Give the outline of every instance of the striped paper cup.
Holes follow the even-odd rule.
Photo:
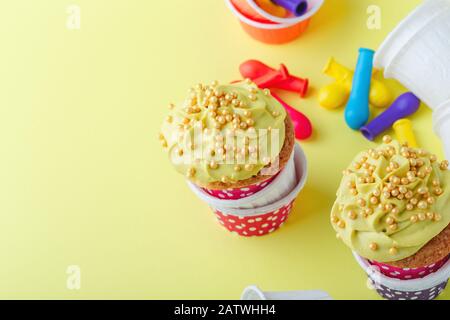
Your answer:
[[[432,300],[439,296],[444,290],[446,288],[450,274],[450,261],[447,261],[439,270],[424,277],[416,279],[404,280],[388,277],[380,272],[380,268],[371,264],[368,260],[364,259],[354,252],[354,257],[367,274],[373,287],[381,297],[390,300]]]
[[[424,277],[439,270],[449,259],[449,256],[440,261],[427,266],[422,267],[418,268],[400,268],[386,264],[374,261],[368,261],[372,265],[378,267],[381,273],[389,277],[404,280],[423,278]]]

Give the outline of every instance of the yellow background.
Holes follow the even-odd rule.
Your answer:
[[[359,134],[348,129],[343,120],[342,110],[329,111],[317,106],[317,89],[331,81],[320,71],[330,55],[353,69],[359,47],[366,46],[376,49],[393,27],[418,4],[419,0],[329,0],[313,20],[309,30],[301,39],[283,46],[269,46],[250,40],[221,0],[169,1],[125,0],[40,0],[4,1],[0,8],[0,147],[0,298],[131,298],[236,299],[247,285],[256,284],[267,290],[325,289],[336,299],[379,299],[378,295],[366,288],[366,277],[347,248],[337,241],[329,223],[329,212],[343,169],[357,152],[372,145]],[[283,61],[294,74],[311,79],[312,91],[305,101],[294,94],[284,93],[283,97],[311,118],[315,128],[314,138],[302,143],[310,163],[309,179],[287,224],[270,236],[246,239],[233,236],[219,226],[207,206],[190,193],[183,178],[173,170],[157,139],[157,133],[167,111],[166,104],[182,99],[191,85],[216,79],[226,82],[239,78],[238,65],[248,58],[256,58],[274,66]],[[432,131],[430,111],[424,107],[412,118],[420,144],[442,156],[440,143]],[[382,8],[382,30],[368,30],[366,8],[375,3]],[[79,265],[81,269],[81,291],[66,289],[66,270],[69,265]],[[81,30],[66,29],[67,6],[74,3],[81,7]],[[391,83],[398,94],[402,87]],[[450,298],[449,290],[440,298]]]

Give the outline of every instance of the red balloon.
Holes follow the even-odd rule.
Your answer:
[[[289,74],[288,70],[284,64],[280,64],[280,69],[276,70],[257,60],[248,60],[240,65],[240,72],[243,77],[251,79],[254,82],[261,88],[267,88],[272,89],[272,88],[285,90],[299,93],[301,97],[305,96],[309,87],[309,80],[297,77]]]
[[[299,111],[289,105],[285,102],[276,94],[272,92],[271,94],[274,98],[280,102],[287,111],[291,118],[294,125],[294,129],[296,138],[300,140],[304,140],[309,138],[312,134],[313,129],[311,121],[303,114]]]

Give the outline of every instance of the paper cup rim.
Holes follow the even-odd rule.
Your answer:
[[[436,286],[448,280],[450,276],[450,260],[443,266],[437,271],[426,276],[422,278],[417,279],[403,280],[388,277],[376,270],[370,265],[368,261],[360,256],[354,251],[353,254],[358,263],[365,272],[370,269],[372,272],[376,274],[377,281],[369,276],[373,280],[378,284],[380,284],[392,289],[400,291],[419,291],[428,289]]]
[[[263,17],[274,22],[281,24],[296,24],[304,21],[308,19],[318,12],[319,10],[324,4],[324,0],[318,0],[314,1],[314,5],[303,15],[299,17],[291,18],[282,18],[274,16],[268,13],[258,6],[254,0],[246,0],[250,7]],[[309,7],[310,2],[308,2]]]
[[[267,300],[266,296],[265,296],[263,291],[255,285],[252,285],[245,288],[241,295],[240,300],[254,300],[256,299],[251,299],[251,295],[255,295],[261,300]]]
[[[235,7],[231,1],[232,0],[224,0],[226,4],[232,12],[241,22],[246,23],[246,24],[259,29],[275,30],[284,29],[290,27],[296,24],[297,23],[281,23],[269,24],[255,21],[246,17]]]
[[[423,8],[425,8],[434,1],[427,0],[418,6],[399,23],[389,34],[378,49],[375,59],[375,66],[380,68],[384,67],[384,74],[387,79],[393,75],[392,69],[398,56],[402,53],[412,40],[431,23],[433,22],[436,17],[444,13],[445,10],[441,10],[431,16],[420,24],[414,23],[416,16],[419,16],[422,12]],[[406,37],[402,31],[404,30],[408,30]],[[438,1],[450,3],[446,0],[436,0]],[[398,40],[404,38],[401,42]]]
[[[289,194],[274,203],[264,206],[256,208],[242,209],[238,209],[239,205],[251,202],[263,196],[263,192],[267,192],[268,188],[277,181],[278,177],[268,186],[254,195],[242,199],[234,200],[224,200],[218,199],[208,194],[192,183],[193,182],[187,181],[187,182],[192,191],[209,205],[225,214],[227,214],[245,217],[253,216],[274,211],[294,200],[302,189],[306,183],[308,175],[308,167],[306,155],[300,146],[296,142],[294,149],[293,156],[296,174],[300,166],[302,170],[302,176],[298,177],[298,181],[296,185]]]
[[[238,199],[220,199],[207,193],[206,191],[200,188],[193,183],[188,180],[188,185],[195,194],[210,205],[219,208],[239,208],[249,203],[251,203],[263,198],[264,194],[265,194],[285,176],[285,170],[287,170],[290,165],[290,162],[294,162],[295,148],[294,149],[287,165],[278,174],[269,185],[250,196]],[[293,165],[295,169],[295,162]]]

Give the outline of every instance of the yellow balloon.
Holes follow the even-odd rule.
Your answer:
[[[319,102],[322,107],[329,109],[333,109],[338,108],[344,105],[349,97],[350,92],[343,84],[335,82],[324,87],[320,89],[319,94]]]
[[[391,93],[390,91],[385,84],[377,80],[372,79],[372,82],[370,92],[370,103],[374,106],[380,108],[384,108],[388,107],[391,103],[393,98]]]

